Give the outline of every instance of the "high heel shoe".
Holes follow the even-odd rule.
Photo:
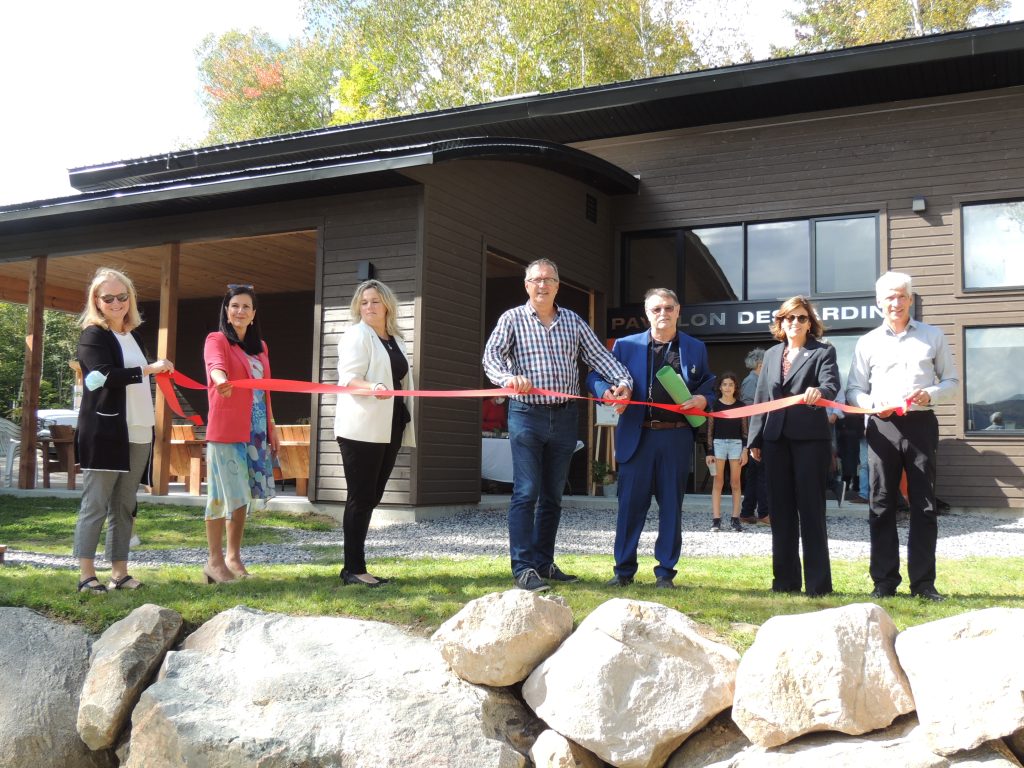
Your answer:
[[[209,572],[207,566],[203,566],[202,572],[205,577],[205,582],[208,586],[209,584],[230,583],[236,580],[234,577],[227,579],[218,578]]]
[[[339,577],[345,585],[359,585],[370,588],[376,588],[381,586],[384,582],[380,580],[373,582],[368,582],[361,579],[357,576],[344,569],[340,571]]]

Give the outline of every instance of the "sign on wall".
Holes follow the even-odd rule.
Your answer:
[[[781,305],[779,301],[758,302],[736,302],[683,306],[680,311],[679,328],[686,333],[699,337],[765,333],[772,320],[772,313]],[[882,313],[876,304],[874,295],[815,300],[813,304],[828,331],[872,329],[881,323]],[[646,330],[648,326],[642,304],[608,309],[608,338],[618,338]],[[915,301],[915,317],[920,302]]]

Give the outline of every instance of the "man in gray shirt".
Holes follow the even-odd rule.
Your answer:
[[[880,412],[869,417],[866,432],[870,473],[870,570],[876,598],[893,596],[901,580],[896,515],[901,475],[906,471],[910,506],[910,526],[908,544],[908,568],[911,595],[934,601],[945,599],[935,589],[935,554],[937,538],[935,487],[938,428],[933,405],[952,396],[958,385],[958,374],[942,330],[911,318],[912,296],[911,276],[903,273],[887,272],[876,281],[876,300],[883,313],[884,323],[858,340],[848,378],[847,402],[863,408],[882,408]],[[908,408],[902,417],[893,413],[900,406]]]

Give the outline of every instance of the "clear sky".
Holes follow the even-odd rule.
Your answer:
[[[74,194],[66,179],[69,168],[162,153],[199,140],[205,133],[205,116],[199,104],[195,49],[206,34],[258,26],[283,43],[302,34],[300,0],[180,0],[170,3],[147,0],[54,0],[32,3],[14,0],[0,0],[0,103],[4,108],[0,126],[0,205]],[[769,43],[785,44],[791,41],[790,25],[782,13],[794,0],[749,0],[750,11],[741,23],[757,59],[766,57]],[[1024,0],[1014,0],[1009,19],[1024,19]]]

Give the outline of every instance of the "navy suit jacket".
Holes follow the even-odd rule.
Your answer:
[[[781,363],[786,344],[781,343],[769,349],[765,355],[754,398],[755,404],[804,393],[808,387],[818,387],[823,398],[834,401],[841,386],[835,348],[808,336],[805,346],[791,366],[788,376],[783,381]],[[831,438],[826,409],[823,407],[797,405],[783,409],[751,417],[747,444],[752,448],[760,448],[764,440],[777,440],[784,438],[796,440],[827,440]]]
[[[710,405],[714,400],[715,375],[709,369],[707,350],[704,343],[684,333],[678,332],[676,338],[680,355],[680,372],[692,395],[704,395]],[[646,400],[649,387],[650,371],[649,349],[650,333],[646,331],[616,340],[611,354],[628,369],[634,380],[633,400]],[[616,430],[616,460],[624,463],[633,456],[639,444],[642,431],[642,423],[645,419],[646,407],[639,405],[629,405],[620,416]],[[596,397],[602,397],[612,386],[593,371],[588,377],[587,384]]]

